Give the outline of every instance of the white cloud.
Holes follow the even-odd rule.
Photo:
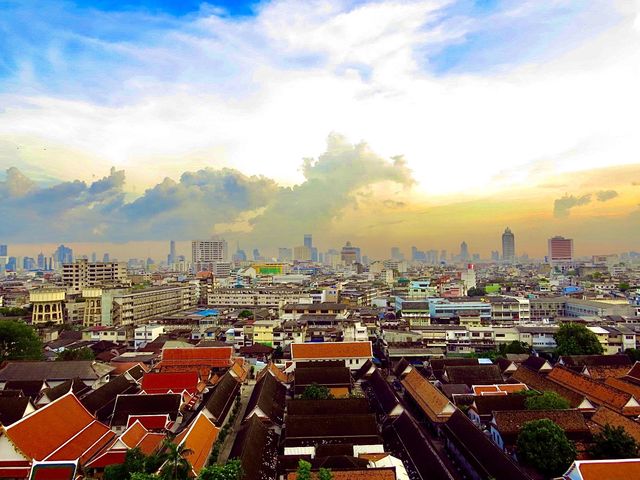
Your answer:
[[[44,94],[34,96],[19,92],[3,95],[0,116],[0,136],[59,148],[43,167],[43,156],[21,158],[28,168],[29,162],[65,178],[86,178],[110,165],[126,168],[135,190],[186,170],[212,166],[232,166],[250,174],[265,174],[291,183],[303,179],[298,169],[301,158],[321,154],[327,133],[336,130],[354,141],[367,140],[375,151],[387,157],[404,154],[418,181],[418,191],[434,194],[461,194],[506,186],[491,180],[500,172],[544,160],[564,171],[638,162],[640,135],[635,117],[640,107],[640,31],[636,30],[639,7],[620,9],[621,20],[612,27],[556,58],[492,71],[452,75],[431,75],[421,54],[459,40],[479,26],[470,18],[456,15],[442,22],[443,10],[451,1],[379,2],[348,8],[336,2],[279,1],[262,6],[258,17],[240,20],[210,15],[171,31],[164,40],[140,45],[122,42],[104,46],[136,58],[143,66],[126,65],[127,81],[112,93],[120,101],[108,104]],[[531,14],[538,2],[527,2],[522,9],[502,13],[508,16]],[[590,147],[573,156],[565,154],[587,143]],[[0,169],[11,166],[0,157]],[[508,180],[527,182],[525,175]],[[85,163],[78,172],[79,155]],[[596,9],[607,4],[596,2]]]

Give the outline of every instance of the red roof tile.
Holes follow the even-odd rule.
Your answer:
[[[365,342],[337,342],[315,343],[295,343],[291,344],[291,355],[293,360],[333,359],[354,358],[371,358],[373,355],[371,341]]]
[[[622,391],[594,380],[583,375],[561,366],[556,366],[547,376],[547,378],[583,395],[597,403],[606,405],[626,415],[636,415],[640,414],[640,406],[637,406],[637,402],[631,394]],[[635,404],[629,407],[629,403]]]
[[[219,429],[201,412],[192,423],[187,430],[185,435],[180,437],[180,443],[192,452],[185,457],[192,466],[193,473],[197,476],[205,465],[210,454],[214,443],[218,437]]]
[[[205,361],[218,360],[228,360],[230,363],[233,352],[233,347],[195,347],[193,348],[168,348],[162,351],[162,360],[198,363]]]
[[[147,373],[143,376],[142,383],[142,389],[146,394],[163,393],[182,393],[184,390],[191,394],[196,394],[199,380],[198,372],[185,372],[183,373]]]

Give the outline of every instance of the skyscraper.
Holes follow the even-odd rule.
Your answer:
[[[60,265],[67,263],[73,263],[73,253],[72,249],[61,244],[56,250],[54,254],[54,260]]]
[[[172,265],[177,262],[176,261],[176,255],[175,242],[174,240],[170,240],[170,251],[168,257],[168,265]]]
[[[463,262],[468,260],[469,258],[469,254],[467,242],[463,241],[460,246],[460,258]]]
[[[502,235],[502,260],[508,263],[513,263],[515,260],[515,237],[511,230],[507,227]]]
[[[6,245],[0,245],[0,256],[5,257],[3,256],[8,256],[8,246]]]
[[[304,240],[303,244],[304,246],[309,248],[309,249],[313,248],[312,234],[304,234]]]
[[[392,260],[401,261],[405,258],[401,251],[399,247],[392,247],[391,250],[391,258]]]
[[[548,240],[548,262],[552,264],[563,263],[569,263],[573,261],[573,240],[565,238],[561,236],[556,236]]]

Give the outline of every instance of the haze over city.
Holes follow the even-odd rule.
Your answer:
[[[0,237],[22,255],[66,241],[85,253],[126,249],[133,255],[164,255],[168,239],[184,241],[218,234],[246,248],[258,247],[274,256],[278,247],[296,245],[303,234],[311,231],[321,248],[340,247],[349,239],[374,256],[385,256],[391,246],[456,250],[463,239],[484,257],[498,247],[500,234],[508,225],[518,236],[517,253],[543,257],[548,237],[558,234],[575,238],[577,255],[604,254],[631,250],[640,232],[640,134],[635,116],[640,106],[640,5],[634,1],[528,1],[306,2],[284,1],[215,5],[196,2],[133,1],[123,4],[107,1],[4,2],[1,15],[0,108]]]

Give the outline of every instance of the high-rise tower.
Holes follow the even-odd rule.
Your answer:
[[[511,230],[507,227],[502,235],[502,258],[504,262],[513,263],[515,260],[515,237]]]

